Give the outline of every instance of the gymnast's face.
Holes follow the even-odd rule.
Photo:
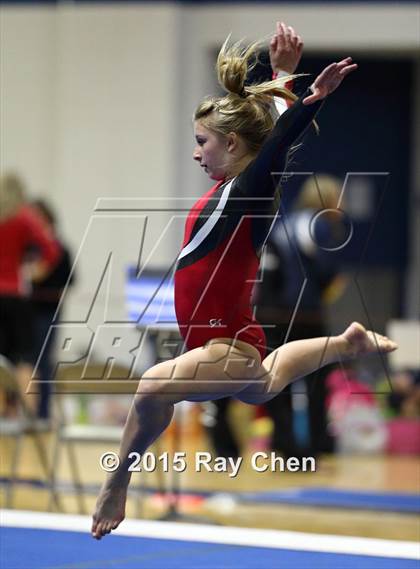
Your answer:
[[[212,131],[203,126],[199,121],[195,121],[194,126],[194,131],[196,143],[193,154],[193,159],[199,163],[200,167],[202,167],[211,179],[218,181],[226,178],[230,168],[232,159],[228,138]]]

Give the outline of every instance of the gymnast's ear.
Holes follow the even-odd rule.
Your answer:
[[[230,133],[226,135],[226,147],[228,152],[234,152],[238,147],[239,138],[237,134],[234,132],[230,132]]]

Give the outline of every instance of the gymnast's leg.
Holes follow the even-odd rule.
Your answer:
[[[127,419],[119,451],[120,465],[116,471],[108,475],[98,498],[92,524],[92,535],[97,539],[115,529],[124,518],[127,490],[131,474],[127,469],[131,462],[128,458],[129,453],[134,451],[142,455],[167,427],[172,419],[175,403],[185,400],[201,401],[231,396],[245,389],[260,367],[261,361],[258,351],[247,343],[237,341],[232,345],[233,340],[211,340],[207,347],[194,349],[173,360],[161,363],[153,367],[142,376]]]
[[[287,343],[272,352],[262,363],[260,373],[266,377],[264,382],[252,383],[243,391],[234,397],[244,402],[254,404],[260,404],[270,400],[284,389],[291,382],[307,375],[328,364],[340,361],[344,361],[375,353],[387,353],[396,350],[398,345],[386,337],[370,331],[366,331],[360,323],[353,322],[341,335],[337,336],[300,340]],[[264,387],[266,393],[262,392]]]

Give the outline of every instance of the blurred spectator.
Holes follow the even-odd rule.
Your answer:
[[[403,454],[420,455],[420,371],[411,369],[402,369],[393,373],[391,379],[391,386],[385,378],[379,387],[379,391],[382,395],[379,400],[380,404],[384,403],[383,394],[387,392],[385,414],[387,418],[387,431],[388,435],[387,446],[387,452],[395,454]]]
[[[30,308],[27,298],[27,288],[22,271],[25,255],[30,246],[36,245],[40,252],[39,259],[33,268],[34,280],[45,278],[60,256],[60,248],[45,229],[36,212],[25,203],[25,189],[22,180],[12,172],[0,176],[0,353],[16,364],[16,377],[20,388],[24,394],[32,377],[33,367],[33,325]],[[37,398],[33,395],[26,395],[25,397],[29,410],[35,414],[37,405]]]
[[[392,389],[387,398],[387,416],[410,418],[412,419],[420,417],[420,372],[408,369],[395,372],[392,377]]]
[[[31,204],[42,223],[44,230],[49,236],[60,248],[62,252],[60,259],[51,272],[43,278],[33,282],[31,299],[34,313],[34,357],[36,362],[39,358],[37,369],[37,378],[40,382],[40,396],[38,410],[39,417],[46,419],[49,415],[49,402],[53,377],[53,353],[56,336],[56,328],[50,326],[54,322],[58,322],[61,308],[60,300],[65,286],[73,284],[74,278],[71,273],[72,261],[70,253],[68,249],[59,237],[56,230],[56,218],[50,205],[45,200],[37,200]],[[41,251],[36,249],[34,254],[39,255]]]
[[[270,351],[287,341],[329,335],[325,319],[325,305],[338,297],[344,289],[345,279],[339,273],[339,248],[346,238],[346,229],[342,214],[337,208],[342,185],[341,181],[327,175],[318,175],[307,179],[303,185],[293,211],[286,216],[279,217],[270,235],[265,253],[263,278],[256,291],[257,317],[261,323],[268,326],[265,330]],[[329,370],[325,368],[289,386],[278,396],[267,403],[266,408],[274,423],[272,448],[288,456],[311,455],[333,451],[333,440],[327,431],[326,396],[325,378]]]

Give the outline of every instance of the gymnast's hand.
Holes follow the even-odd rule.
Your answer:
[[[352,64],[352,57],[348,57],[337,63],[333,63],[325,68],[317,77],[311,87],[313,94],[307,97],[303,101],[303,105],[308,105],[324,98],[335,90],[341,83],[348,74],[357,69],[357,64]]]
[[[284,71],[292,75],[295,71],[302,55],[303,47],[303,42],[300,36],[296,34],[295,30],[289,26],[288,27],[282,22],[277,22],[276,31],[270,42],[269,49],[270,62],[274,73],[276,74],[282,71]]]

